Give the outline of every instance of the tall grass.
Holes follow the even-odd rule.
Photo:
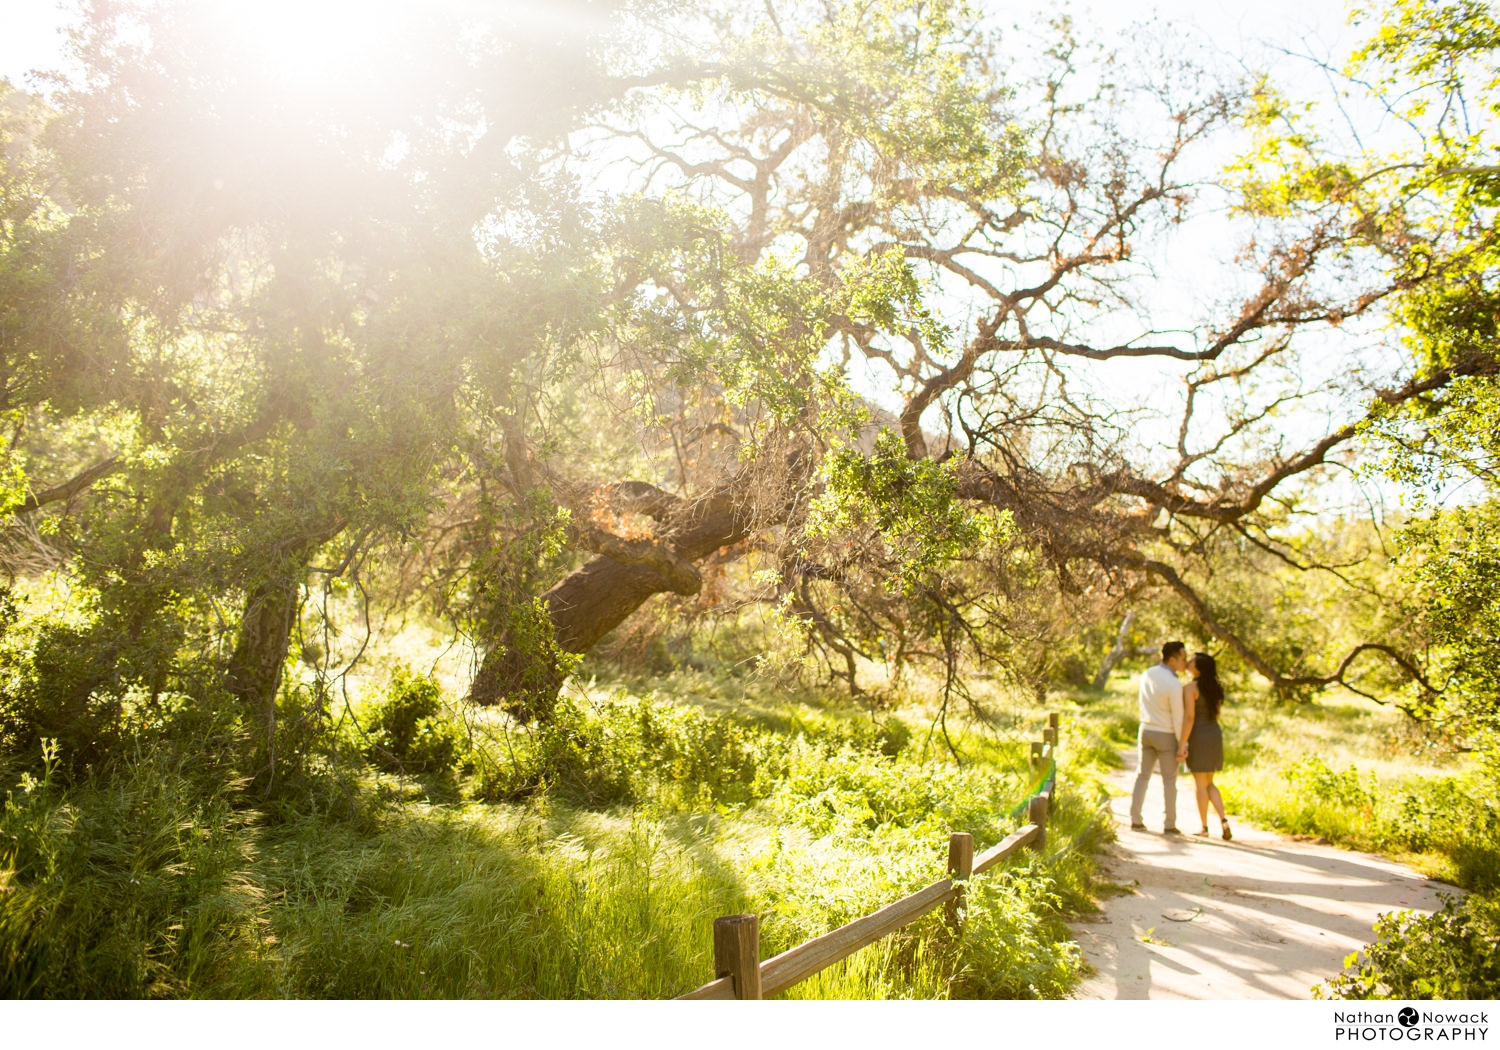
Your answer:
[[[1018,825],[1010,810],[1032,788],[1023,742],[1041,723],[1037,713],[1014,727],[951,725],[962,763],[937,745],[920,720],[833,703],[756,700],[727,709],[712,698],[652,695],[615,687],[572,693],[554,724],[527,732],[481,720],[438,726],[428,690],[399,675],[388,702],[403,707],[363,712],[370,732],[335,739],[334,766],[309,779],[308,795],[267,812],[244,809],[231,784],[207,791],[192,772],[144,753],[88,784],[19,783],[11,790],[0,841],[0,993],[11,995],[663,998],[712,978],[711,919],[744,910],[761,914],[763,955],[773,955],[943,877],[948,830],[971,830],[982,849]],[[1062,995],[1082,969],[1062,916],[1091,906],[1092,852],[1109,832],[1098,811],[1097,769],[1069,758],[1068,737],[1048,849],[974,881],[961,934],[927,918],[789,991],[786,997],[867,998]]]
[[[233,810],[227,786],[207,787],[158,753],[139,760],[120,763],[84,782],[64,788],[53,781],[51,766],[41,781],[25,775],[8,794],[0,818],[0,993],[10,997],[142,997],[252,994],[265,989],[259,964],[268,947],[264,900],[251,870],[255,858],[252,837],[242,816]]]
[[[349,997],[662,998],[700,982],[705,932],[711,916],[743,910],[746,898],[731,868],[688,822],[656,820],[641,814],[612,817],[560,808],[543,815],[532,806],[408,812],[364,833],[308,820],[281,830],[260,871],[279,902],[269,913],[281,946],[281,993],[296,996]]]

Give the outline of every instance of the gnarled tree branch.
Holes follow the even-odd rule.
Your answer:
[[[31,493],[19,506],[13,509],[12,514],[17,516],[28,514],[49,504],[72,499],[95,482],[119,469],[121,463],[117,455],[89,467],[64,483]]]

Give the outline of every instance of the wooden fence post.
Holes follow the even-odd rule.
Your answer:
[[[1038,741],[1033,741],[1030,745],[1030,764],[1033,769],[1041,763],[1045,743]]]
[[[1032,843],[1032,847],[1039,851],[1045,847],[1046,841],[1046,831],[1050,798],[1047,794],[1040,794],[1030,799],[1028,815],[1030,822],[1038,827],[1039,833]]]
[[[1043,741],[1044,745],[1050,745],[1055,748],[1058,730],[1054,727],[1050,726],[1043,730]]]
[[[963,882],[971,878],[974,852],[972,834],[964,832],[951,832],[947,867],[949,878],[957,882]],[[950,928],[957,929],[959,922],[959,910],[964,901],[964,888],[960,887],[958,895],[947,903],[945,912],[946,920]]]
[[[760,969],[758,916],[754,914],[740,914],[715,919],[713,928],[715,968],[716,978],[728,976],[732,978],[736,999],[762,999]]]

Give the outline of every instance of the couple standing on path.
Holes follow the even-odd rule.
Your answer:
[[[1130,808],[1131,830],[1146,830],[1142,810],[1154,766],[1159,766],[1164,791],[1166,835],[1181,834],[1176,825],[1176,776],[1178,763],[1185,760],[1195,779],[1197,806],[1202,826],[1199,836],[1208,836],[1208,808],[1211,802],[1220,820],[1222,837],[1226,840],[1233,838],[1219,790],[1213,783],[1213,775],[1223,768],[1222,733],[1217,723],[1224,695],[1212,656],[1198,652],[1188,659],[1184,643],[1173,640],[1162,645],[1162,661],[1142,673],[1139,688],[1139,764]],[[1185,688],[1178,676],[1185,669],[1192,676]]]

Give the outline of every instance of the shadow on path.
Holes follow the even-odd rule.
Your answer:
[[[1345,956],[1369,943],[1377,915],[1396,909],[1437,910],[1439,890],[1454,891],[1403,866],[1372,855],[1291,840],[1230,818],[1235,837],[1230,843],[1191,835],[1198,823],[1191,776],[1178,776],[1178,811],[1183,837],[1160,834],[1163,806],[1160,777],[1154,777],[1144,810],[1149,832],[1129,831],[1129,792],[1135,777],[1136,755],[1127,753],[1127,768],[1111,775],[1110,784],[1126,793],[1111,802],[1120,837],[1103,863],[1110,880],[1132,886],[1137,892],[1106,901],[1103,915],[1095,921],[1075,923],[1073,928],[1087,960],[1097,970],[1074,994],[1082,999],[1308,999],[1314,985],[1340,972]],[[1217,817],[1209,817],[1216,835]]]

